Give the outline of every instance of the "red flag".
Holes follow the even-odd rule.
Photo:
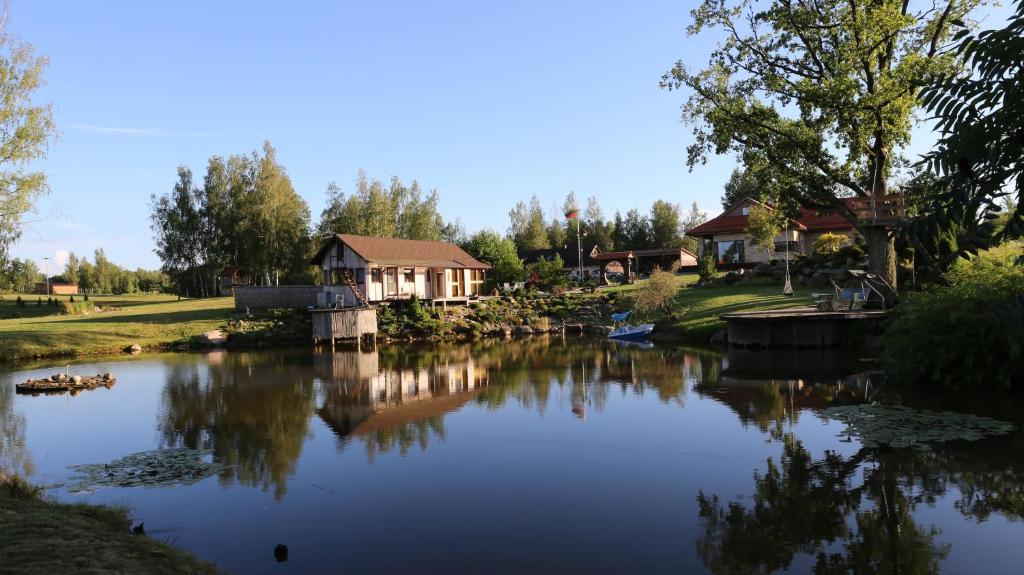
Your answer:
[[[578,217],[578,210],[570,210],[565,212],[565,218],[568,219],[574,219]]]

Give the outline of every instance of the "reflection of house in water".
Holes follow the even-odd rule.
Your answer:
[[[377,350],[366,354],[356,351],[317,354],[316,360],[317,368],[323,382],[323,402],[317,413],[342,441],[350,437],[385,432],[439,417],[457,410],[477,395],[489,382],[488,368],[477,365],[471,357],[456,359],[438,358],[426,365],[402,367],[380,367]]]

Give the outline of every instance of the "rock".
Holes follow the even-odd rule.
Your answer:
[[[833,281],[841,285],[845,282],[850,279],[851,275],[848,270],[844,269],[838,269],[834,270],[830,270],[832,277]]]
[[[831,286],[828,272],[824,271],[816,271],[811,277],[806,280],[807,285],[812,288],[822,288]]]
[[[719,330],[713,334],[709,342],[714,345],[728,345],[728,334],[727,330]]]
[[[772,275],[773,279],[777,280],[781,280],[785,278],[785,270],[783,269],[775,269],[772,271]]]
[[[80,375],[76,375],[71,378],[71,379],[73,383],[77,384],[81,384],[82,380],[82,378]]]
[[[757,273],[762,274],[769,271],[770,267],[771,267],[769,263],[765,262],[761,262],[754,266],[752,271]]]
[[[197,340],[200,345],[211,346],[215,347],[223,345],[227,342],[227,336],[219,329],[214,329],[198,336]]]
[[[523,336],[532,335],[534,330],[530,326],[526,325],[520,325],[513,328],[513,334],[519,336]]]
[[[139,354],[142,352],[142,348],[140,344],[134,343],[127,347],[124,351],[131,354]]]

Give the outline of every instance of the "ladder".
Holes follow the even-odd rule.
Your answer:
[[[342,275],[346,285],[351,289],[356,299],[362,306],[366,306],[368,302],[366,298],[359,288],[349,269],[345,268]]]

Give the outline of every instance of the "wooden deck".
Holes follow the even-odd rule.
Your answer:
[[[727,323],[729,344],[736,347],[777,347],[800,348],[831,347],[845,342],[856,330],[876,328],[878,323],[888,316],[889,312],[881,310],[819,311],[813,306],[775,310],[729,313],[719,317]]]

